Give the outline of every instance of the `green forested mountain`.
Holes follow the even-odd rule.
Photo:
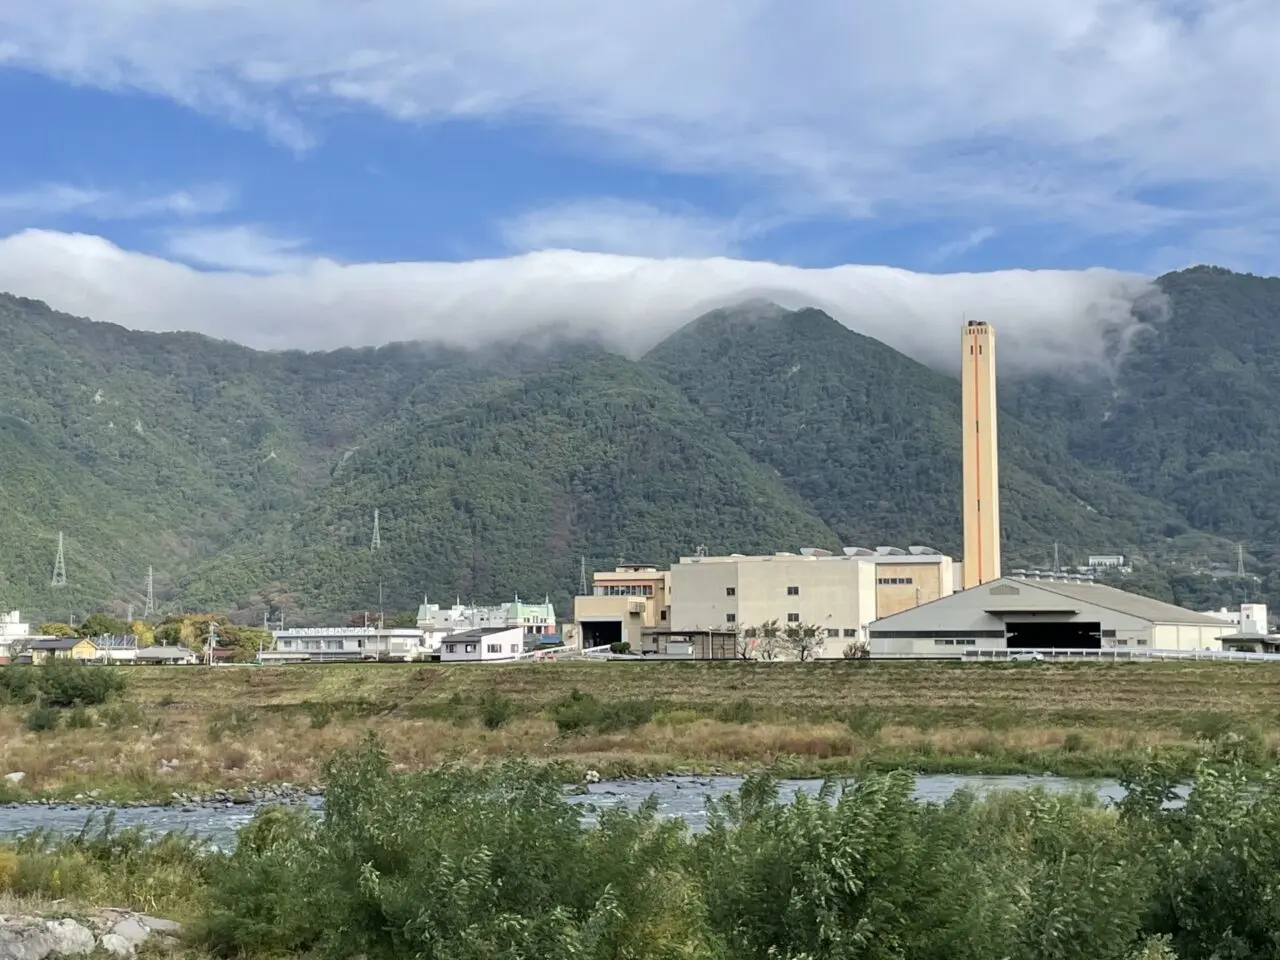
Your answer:
[[[644,362],[681,387],[691,401],[758,460],[774,468],[792,490],[815,509],[845,544],[926,544],[959,555],[963,536],[957,504],[961,485],[960,397],[955,379],[927,368],[877,341],[852,332],[819,310],[787,312],[776,309],[716,311],[690,324],[651,352]],[[1163,503],[1141,496],[1104,472],[1089,470],[1006,408],[1000,419],[1002,514],[1009,563],[1051,563],[1054,543],[1089,550],[1128,553],[1162,539],[1160,529],[1177,515]]]
[[[665,562],[704,543],[711,551],[747,551],[847,544],[922,543],[959,551],[959,403],[955,381],[815,312],[752,305],[699,318],[637,363],[582,344],[542,341],[469,352],[412,344],[325,353],[263,353],[193,335],[140,333],[59,314],[40,303],[0,295],[0,602],[51,617],[141,602],[146,569],[155,566],[158,597],[169,608],[237,608],[249,617],[271,607],[314,616],[371,606],[382,583],[387,608],[409,607],[425,593],[490,600],[547,593],[563,604],[578,581],[580,557],[596,568],[622,558]],[[1057,541],[1066,560],[1090,552],[1123,552],[1149,559],[1142,588],[1194,604],[1224,601],[1272,587],[1211,580],[1196,569],[1245,542],[1249,567],[1270,577],[1280,530],[1280,282],[1201,267],[1162,278],[1170,313],[1137,338],[1118,371],[1097,377],[1005,377],[1001,380],[1003,515],[1008,563],[1046,564]],[[69,587],[49,588],[58,530],[65,531]],[[369,551],[373,509],[380,510],[383,550]]]

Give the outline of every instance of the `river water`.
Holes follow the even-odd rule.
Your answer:
[[[572,803],[601,807],[622,805],[631,808],[656,795],[660,816],[683,818],[695,832],[706,827],[706,799],[736,792],[743,782],[741,777],[670,777],[656,780],[613,780],[590,785],[587,793],[567,798]],[[247,804],[221,807],[190,807],[164,806],[121,808],[114,811],[117,828],[140,825],[156,833],[183,831],[198,833],[220,846],[234,845],[236,831],[251,820],[260,806]],[[1115,780],[1063,778],[1059,777],[927,775],[917,777],[915,795],[921,801],[941,801],[966,788],[979,794],[1040,787],[1053,792],[1088,791],[1107,801],[1119,800],[1125,791]],[[80,830],[91,815],[102,817],[103,809],[72,805],[38,806],[15,805],[0,808],[0,837],[16,837],[40,828],[61,834]],[[798,791],[813,793],[821,787],[821,780],[787,780],[780,783],[780,796],[790,798]],[[318,810],[322,804],[321,798],[312,798],[307,802]],[[588,824],[594,819],[589,809],[583,817]]]

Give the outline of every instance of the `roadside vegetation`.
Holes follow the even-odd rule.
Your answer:
[[[500,666],[344,665],[272,667],[90,668],[68,665],[0,670],[0,776],[21,771],[19,783],[0,780],[0,800],[70,798],[97,790],[102,800],[167,800],[171,794],[243,788],[260,783],[316,784],[326,758],[376,732],[397,769],[417,770],[450,760],[476,764],[510,757],[555,763],[566,778],[594,769],[603,777],[751,771],[782,763],[797,777],[889,771],[1119,776],[1155,757],[1188,774],[1203,751],[1229,748],[1251,768],[1269,769],[1280,755],[1280,669],[1267,664],[981,664],[841,662],[811,664],[571,663]]]
[[[414,774],[396,774],[391,756],[373,741],[332,758],[325,771],[325,812],[269,808],[242,830],[234,851],[217,851],[186,835],[149,840],[137,831],[114,832],[109,821],[62,840],[39,834],[0,848],[0,894],[31,902],[112,903],[186,921],[191,956],[274,957],[592,960],[770,960],[774,958],[910,958],[914,960],[1212,960],[1274,957],[1277,922],[1273,896],[1280,863],[1280,778],[1256,775],[1229,754],[1201,762],[1189,801],[1172,809],[1174,770],[1150,764],[1128,781],[1129,796],[1114,809],[1087,797],[1032,791],[978,797],[964,792],[939,805],[914,802],[908,774],[885,774],[815,796],[780,798],[769,776],[751,777],[738,794],[713,802],[706,832],[691,834],[681,821],[659,819],[653,808],[604,810],[590,827],[546,769],[520,760],[477,768],[453,763]]]

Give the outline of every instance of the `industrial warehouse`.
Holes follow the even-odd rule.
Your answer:
[[[1237,633],[1233,625],[1218,618],[1097,583],[1046,581],[1004,578],[874,621],[868,630],[871,656],[929,655],[1005,650],[1065,651],[1142,649],[1183,650],[1222,650],[1222,637]]]

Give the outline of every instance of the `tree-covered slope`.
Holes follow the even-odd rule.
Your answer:
[[[270,557],[253,564],[250,579],[287,582],[300,596],[338,610],[376,605],[381,582],[387,607],[402,608],[419,602],[424,592],[438,599],[499,599],[518,591],[530,598],[550,594],[564,610],[584,556],[596,565],[626,558],[666,562],[703,544],[712,551],[764,550],[805,545],[834,546],[835,538],[813,511],[699,413],[679,392],[639,365],[588,346],[560,352],[537,374],[492,376],[480,397],[446,410],[413,410],[349,458],[335,480],[300,511]],[[240,565],[223,561],[186,584],[186,596],[211,600],[229,593],[245,595],[249,583],[234,579]],[[370,517],[379,509],[382,550],[370,550]]]
[[[716,311],[685,327],[651,352],[644,362],[676,385],[757,459],[768,464],[848,543],[876,545],[925,543],[956,554],[961,548],[960,395],[956,381],[845,327],[818,310],[789,311],[755,305],[740,309]],[[1107,474],[1089,470],[1004,409],[1000,421],[1002,516],[1008,561],[1040,564],[1051,558],[1053,542],[1095,552],[1123,551],[1151,541],[1176,514],[1164,505],[1138,495]]]
[[[752,306],[708,315],[678,333],[639,363],[549,338],[468,352],[411,344],[327,353],[264,353],[194,335],[142,333],[66,316],[35,302],[0,295],[0,604],[47,616],[141,603],[148,564],[168,607],[306,610],[317,617],[374,604],[382,582],[387,608],[410,606],[424,592],[492,601],[516,592],[565,598],[577,582],[580,556],[597,568],[623,557],[665,563],[703,543],[712,551],[791,550],[804,545],[924,543],[959,553],[959,396],[956,382],[814,312]],[[1115,550],[1165,560],[1223,544],[1214,534],[1246,541],[1250,564],[1267,574],[1280,531],[1280,282],[1203,268],[1163,277],[1170,313],[1137,339],[1114,378],[1001,378],[1003,514],[1009,564],[1049,562],[1055,540],[1069,557]],[[58,530],[65,531],[69,588],[49,587]],[[1237,594],[1172,580],[1151,587],[1211,598]],[[384,549],[368,550],[373,509],[380,509]]]
[[[1199,267],[1164,276],[1158,281],[1168,298],[1168,314],[1137,335],[1113,379],[1091,383],[1043,377],[1016,385],[1019,402],[1040,412],[1041,427],[1063,437],[1073,455],[1086,465],[1118,472],[1134,489],[1175,506],[1189,526],[1244,542],[1249,553],[1274,563],[1280,538],[1280,331],[1280,279],[1237,274],[1217,268]]]

